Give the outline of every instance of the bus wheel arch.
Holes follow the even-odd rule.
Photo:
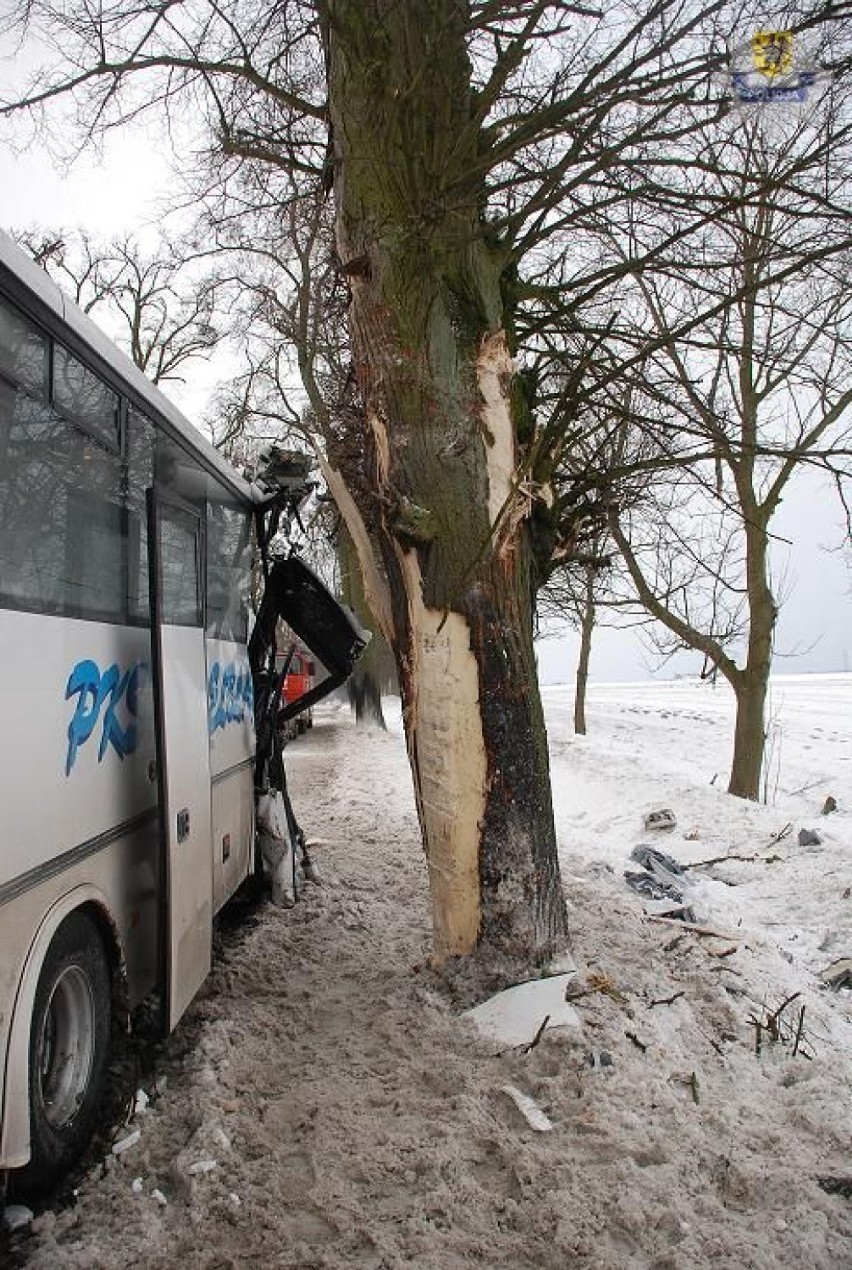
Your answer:
[[[45,1193],[83,1150],[97,1118],[109,1054],[109,1043],[116,1020],[126,1018],[126,986],[121,944],[102,895],[92,886],[81,886],[58,901],[44,917],[28,953],[17,991],[6,1058],[5,1098],[0,1140],[2,1167],[25,1170],[14,1181],[23,1195]],[[57,1028],[61,1039],[80,1047],[80,1059],[64,1069],[53,1058]],[[38,1093],[47,1088],[56,1108],[45,1116]],[[38,1050],[41,1070],[35,1071],[31,1059]]]

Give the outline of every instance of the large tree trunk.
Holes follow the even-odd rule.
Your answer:
[[[546,738],[533,656],[532,619],[534,584],[526,505],[512,488],[518,455],[509,399],[513,368],[505,334],[501,279],[508,258],[483,221],[480,142],[464,38],[467,5],[460,0],[330,0],[328,38],[338,245],[342,270],[351,286],[350,326],[372,470],[368,488],[352,491],[379,545],[390,594],[391,638],[398,666],[406,733],[430,878],[436,955],[441,959],[486,945],[523,960],[542,959],[565,944],[566,916],[556,853]]]
[[[595,574],[593,566],[588,566],[586,574],[580,632],[581,638],[575,685],[574,716],[574,732],[579,735],[585,735],[587,730],[585,707],[592,639],[596,618],[596,610],[594,594],[594,584]]]

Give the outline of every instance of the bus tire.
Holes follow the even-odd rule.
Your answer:
[[[92,919],[76,910],[61,923],[48,949],[37,986],[31,1023],[29,1076],[31,1159],[16,1181],[16,1192],[33,1197],[50,1192],[85,1150],[97,1124],[109,1055],[111,1028],[111,975],[102,939]]]

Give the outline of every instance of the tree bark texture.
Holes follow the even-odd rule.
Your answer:
[[[390,635],[397,663],[407,739],[430,878],[436,955],[440,960],[488,945],[517,958],[540,960],[564,945],[567,923],[556,852],[546,738],[533,654],[532,617],[534,584],[528,528],[529,507],[513,487],[518,455],[510,402],[513,366],[507,342],[501,280],[508,258],[483,219],[482,145],[465,46],[467,4],[463,0],[329,0],[327,33],[338,251],[351,294],[349,320],[372,479],[353,494],[378,546],[390,596]]]

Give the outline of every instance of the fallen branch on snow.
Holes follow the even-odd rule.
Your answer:
[[[685,995],[685,989],[677,992],[670,997],[661,999],[655,999],[648,1003],[648,1009],[651,1009],[657,1006],[664,1005],[670,1005],[672,1004]]]
[[[678,927],[697,935],[713,937],[728,941],[737,941],[738,937],[729,933],[721,932],[712,928],[678,919],[652,915],[647,918],[650,922]]]
[[[778,862],[783,862],[783,858],[777,855],[767,856],[757,853],[749,856],[734,854],[730,854],[684,864],[682,869],[686,870],[726,863],[730,861],[743,862],[755,862],[759,861],[768,864]]]

